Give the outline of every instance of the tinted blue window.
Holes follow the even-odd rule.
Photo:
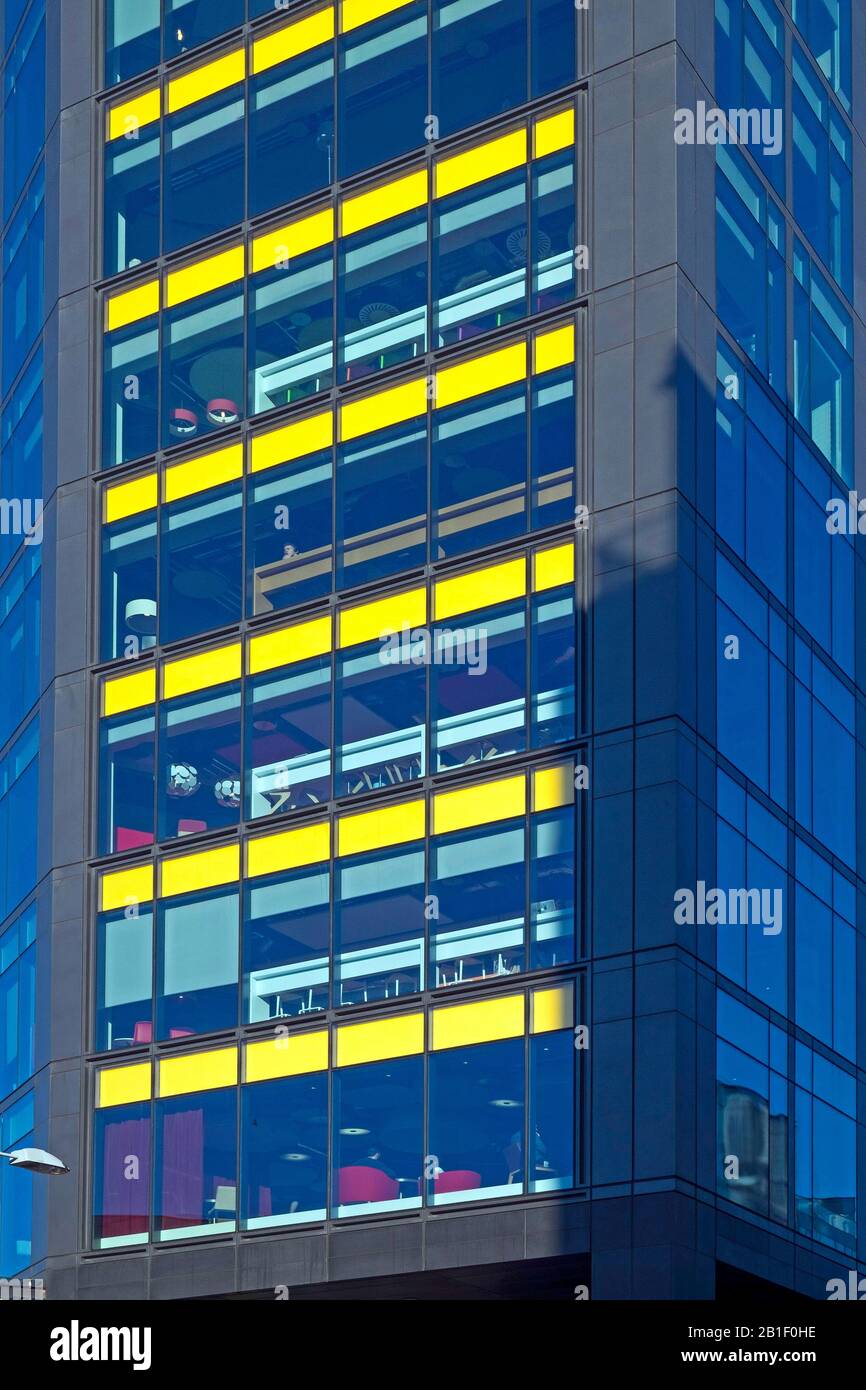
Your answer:
[[[244,1021],[257,1022],[270,1018],[301,1016],[329,1007],[329,972],[330,876],[327,865],[266,877],[244,883],[243,967],[244,973]]]
[[[164,251],[170,251],[237,223],[244,216],[244,87],[236,84],[165,119],[165,138]]]
[[[784,228],[780,215],[738,152],[719,145],[717,149],[716,210],[717,312],[736,340],[778,393],[786,395],[786,333],[784,250]]]
[[[164,18],[164,55],[167,59],[186,52],[200,44],[242,23],[245,17],[245,0],[163,0]]]
[[[158,1231],[165,1237],[176,1235],[210,1235],[233,1230],[237,1215],[237,1090],[231,1088],[164,1099],[156,1103],[155,1154],[155,1216]]]
[[[784,25],[781,13],[772,0],[716,0],[715,10],[716,62],[716,96],[719,104],[725,111],[745,109],[782,113],[785,104]],[[767,153],[762,145],[752,144],[749,150],[773,186],[782,195],[785,188],[785,160],[783,147],[774,153]]]
[[[160,0],[107,0],[105,21],[106,31],[105,85],[113,85],[157,65],[160,58]]]
[[[793,18],[803,34],[820,68],[845,105],[850,108],[852,20],[851,0],[792,0]]]
[[[526,36],[527,14],[526,0],[435,0],[433,12],[433,110],[439,121],[439,133],[444,136],[520,105],[526,100]]]
[[[339,171],[341,178],[377,165],[423,144],[427,136],[427,7],[423,0],[417,0],[390,15],[339,37]]]
[[[531,0],[531,43],[532,65],[531,96],[536,97],[571,84],[575,77],[575,33],[577,9],[572,0]]]
[[[850,315],[798,241],[795,246],[794,325],[794,408],[796,416],[823,455],[847,482],[853,478],[853,325]]]
[[[104,273],[111,275],[154,258],[160,250],[159,198],[161,127],[159,121],[145,126],[133,125],[127,133],[105,145],[104,218]]]
[[[26,197],[8,230],[3,243],[3,359],[2,390],[6,394],[42,327],[44,312],[44,179],[41,167],[29,187]]]
[[[384,1062],[339,1068],[333,1072],[333,1117],[332,1214],[336,1216],[366,1215],[371,1211],[405,1211],[421,1204],[420,1187],[423,1165],[423,1057],[413,1056]]]
[[[328,1074],[317,1073],[245,1086],[242,1090],[241,1141],[241,1227],[248,1229],[324,1220],[326,1213],[326,1157],[328,1142]]]
[[[174,1039],[235,1026],[238,1012],[239,902],[237,889],[188,895],[157,905],[157,1039]]]
[[[794,46],[793,126],[794,213],[801,228],[843,289],[850,295],[852,271],[852,208],[851,137],[846,122],[839,116],[800,50]]]
[[[3,168],[4,224],[8,218],[44,141],[45,131],[45,42],[44,3],[33,5],[15,43],[6,65],[4,80]]]
[[[333,46],[329,43],[286,63],[282,63],[250,79],[249,112],[249,212],[253,215],[295,200],[330,184],[334,176],[334,69]]]

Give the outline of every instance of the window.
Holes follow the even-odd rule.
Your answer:
[[[134,125],[122,135],[107,143],[105,151],[104,242],[104,272],[109,276],[150,260],[158,255],[160,247],[159,217],[161,126],[156,122],[144,126]]]
[[[105,79],[107,85],[114,85],[157,65],[160,59],[160,0],[106,0],[106,46]]]
[[[433,110],[439,119],[439,133],[443,136],[521,105],[527,99],[526,50],[526,0],[434,0],[433,19]]]
[[[36,947],[36,907],[32,905],[0,933],[0,1098],[5,1097],[28,1079],[35,1069]]]
[[[299,199],[330,185],[334,177],[334,61],[332,44],[328,43],[250,78],[249,114],[249,214],[253,216]]]
[[[163,335],[163,417],[162,434],[164,447],[204,434],[211,434],[237,422],[244,413],[244,337],[243,286],[233,284],[165,312]]]
[[[146,1241],[149,1227],[151,1160],[151,1108],[149,1103],[135,1103],[97,1110],[94,1118],[93,1163],[93,1201],[94,1247],[104,1249]]]
[[[798,838],[796,845],[797,879],[795,913],[796,1022],[829,1047],[852,1061],[856,1061],[856,935],[854,925],[854,890],[852,885]]]
[[[20,370],[42,327],[44,314],[44,172],[41,164],[3,240],[3,359],[2,390],[5,395]]]
[[[580,425],[576,404],[573,367],[569,367],[550,372],[531,384],[531,432],[530,443],[531,529],[539,529],[575,518],[574,476]]]
[[[716,566],[718,600],[716,626],[717,656],[717,735],[719,751],[781,805],[787,805],[787,701],[786,684],[787,630],[780,616],[720,554]]]
[[[155,716],[153,707],[101,720],[100,737],[98,854],[121,853],[152,843],[154,826]]]
[[[247,1085],[242,1088],[242,1196],[241,1227],[249,1229],[324,1220],[326,1213],[326,1161],[328,1142],[328,1085],[326,1072]]]
[[[3,225],[7,222],[45,139],[46,116],[44,0],[35,0],[7,58],[4,74],[3,165]]]
[[[400,785],[424,776],[426,671],[423,665],[391,663],[382,645],[377,643],[359,647],[337,657],[336,739],[337,743],[336,794],[342,796],[362,794],[373,789]]]
[[[786,396],[785,238],[784,219],[758,180],[748,169],[745,159],[735,150],[719,144],[716,148],[716,224],[717,312],[735,339],[780,396]]]
[[[717,348],[716,472],[715,498],[717,531],[763,583],[784,603],[787,583],[787,470],[786,465],[787,421],[752,374],[748,374],[720,338]]]
[[[245,1022],[300,1016],[328,1008],[329,995],[330,874],[327,866],[272,875],[244,884],[244,966]]]
[[[799,437],[795,439],[794,524],[794,610],[797,619],[850,678],[854,676],[854,539],[842,533],[828,534],[827,502],[839,492],[830,475]]]
[[[794,256],[794,409],[796,418],[810,436],[819,450],[846,482],[853,480],[853,327],[851,317],[814,264],[797,241]]]
[[[747,109],[780,113],[779,120],[783,120],[785,101],[785,33],[782,15],[773,0],[716,0],[716,98],[725,111]],[[784,141],[775,154],[767,153],[760,144],[750,145],[750,153],[781,197],[785,191],[785,168]]]
[[[797,819],[843,861],[854,867],[856,810],[854,695],[817,655],[798,638],[795,642],[795,668],[794,699],[795,703],[796,811]]]
[[[428,1184],[428,1198],[433,1205],[516,1195],[526,1190],[525,1127],[525,1045],[522,1037],[478,1046],[459,1047],[431,1054],[429,1062],[429,1145],[434,1174]],[[533,1136],[536,1155],[547,1152],[542,1135]]]
[[[106,335],[104,353],[103,408],[103,467],[109,468],[152,453],[156,450],[158,439],[158,318],[155,314],[139,322]],[[173,423],[178,436],[195,432],[199,421],[184,398],[184,406],[169,405],[169,432]],[[170,442],[174,442],[176,435],[169,433]]]
[[[33,719],[0,761],[0,906],[0,920],[4,919],[35,886],[37,877],[38,849],[38,834],[33,832],[37,825],[39,722]]]
[[[435,343],[441,347],[465,340],[523,317],[526,313],[528,233],[527,187],[525,167],[438,200],[435,206],[432,274]]]
[[[333,469],[330,451],[322,451],[265,472],[262,477],[249,479],[247,497],[248,613],[257,614],[278,611],[330,593],[332,582],[332,509]]]
[[[331,658],[320,657],[271,672],[248,682],[246,694],[248,786],[248,814],[251,819],[276,815],[328,801],[331,791]]]
[[[97,956],[96,1045],[99,1050],[108,1051],[151,1043],[153,1036],[152,995],[153,987],[153,915],[150,907],[131,902],[124,909],[100,914],[97,923]]]
[[[249,412],[254,415],[292,403],[332,385],[334,368],[333,323],[334,306],[333,251],[331,246],[294,257],[272,270],[261,272],[249,283]]]
[[[163,0],[164,18],[164,58],[171,59],[244,22],[245,0]]]
[[[852,1254],[856,1249],[857,1227],[857,1168],[856,1085],[855,1078],[798,1041],[796,1045],[795,1133],[796,1223],[800,1231],[816,1240]]]
[[[355,587],[424,563],[426,556],[427,466],[427,432],[424,420],[417,420],[377,432],[339,447],[337,457],[337,587]]]
[[[338,145],[339,151],[339,176],[343,178],[388,161],[422,144],[427,136],[427,6],[424,0],[416,0],[393,13],[341,35],[338,41],[339,65]]]
[[[537,97],[571,84],[576,77],[575,54],[576,7],[571,0],[531,0],[531,35],[530,39],[532,60],[531,95]]]
[[[718,990],[717,995],[717,1191],[730,1202],[788,1224],[788,1146],[787,1045],[785,1035],[764,1018]]]
[[[795,44],[793,63],[793,128],[794,212],[800,227],[842,288],[850,296],[852,289],[852,262],[853,250],[852,207],[851,136],[846,122],[838,114],[799,48]]]
[[[533,596],[531,600],[532,660],[531,744],[537,748],[567,742],[575,738],[575,676],[577,660],[576,643],[576,617],[573,585],[565,585]]]
[[[338,281],[340,289],[339,312],[340,381],[353,381],[424,354],[427,348],[426,318],[427,294],[427,208],[391,219],[383,225],[342,239]]]
[[[374,1211],[408,1211],[421,1205],[420,1186],[423,1163],[424,1060],[420,1055],[336,1069],[333,1076],[333,1144],[332,1215],[340,1217],[366,1215]]]
[[[165,122],[165,149],[164,250],[168,252],[233,225],[244,217],[244,88],[237,83],[229,88],[166,117]]]
[[[160,596],[159,630],[161,643],[177,641],[203,631],[235,623],[240,619],[242,607],[242,567],[241,484],[237,482],[160,508]]]
[[[527,439],[526,386],[522,383],[435,411],[432,426],[432,513],[434,558],[449,558],[521,535],[526,529]],[[534,468],[549,468],[553,460],[537,449]],[[540,422],[539,445],[548,442]]]
[[[534,162],[531,172],[532,220],[530,233],[532,253],[532,288],[531,313],[541,313],[574,299],[575,293],[575,232],[577,215],[575,192],[575,156],[573,150],[556,153]]]
[[[430,897],[433,913],[430,924],[430,985],[434,988],[515,973],[525,969],[526,846],[524,821],[520,820],[485,828],[436,837],[430,852]]]
[[[133,655],[153,648],[156,643],[157,615],[157,523],[152,510],[103,527],[101,593],[102,616],[101,620],[102,658],[106,660]]]
[[[40,693],[41,575],[40,548],[25,546],[21,556],[0,587],[0,668],[5,674],[4,687],[0,696],[0,745],[5,742],[32,708]]]
[[[237,890],[213,890],[207,893],[183,895],[180,899],[160,902],[157,915],[157,1038],[172,1039],[235,1026],[238,1012],[239,907]]]
[[[157,1238],[162,1240],[224,1233],[235,1228],[237,1212],[237,1097],[234,1087],[162,1099],[156,1103],[155,1135],[156,1209]]]
[[[33,1227],[33,1174],[4,1162],[0,1166],[0,1278],[13,1276],[33,1262],[34,1254]],[[4,1151],[34,1143],[34,1096],[32,1091],[6,1109],[0,1116],[0,1146]]]
[[[716,932],[716,962],[718,970],[765,1003],[783,1013],[787,1011],[787,969],[791,896],[787,878],[787,837],[783,823],[720,771],[717,778],[719,814],[716,827],[716,875],[718,886],[728,893],[745,890],[751,894],[760,893],[760,915],[757,910],[758,900],[753,896],[747,906],[747,920],[729,921]]]
[[[576,958],[576,876],[578,871],[575,814],[573,806],[533,816],[531,823],[530,867],[531,871],[531,922],[530,969],[547,968],[569,962]]]
[[[36,499],[42,494],[43,480],[42,352],[38,349],[8,401],[0,421],[0,494],[6,498]],[[0,534],[0,568],[4,569],[23,540],[12,528],[6,536]]]
[[[241,803],[240,754],[240,685],[231,683],[195,695],[166,702],[161,706],[158,793],[158,831],[161,840],[209,829],[227,828],[238,823]]]
[[[801,30],[819,66],[846,109],[850,109],[851,87],[851,57],[852,23],[851,0],[792,0],[794,21]]]
[[[439,624],[434,630],[431,675],[431,721],[433,729],[433,754],[437,771],[491,760],[526,749],[526,616],[523,600],[472,614],[470,623],[457,628]]]
[[[419,992],[424,986],[424,844],[344,858],[335,866],[334,945],[335,969],[335,1001],[338,1006],[398,997]]]

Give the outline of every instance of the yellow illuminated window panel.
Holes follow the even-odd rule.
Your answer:
[[[140,671],[106,680],[103,685],[103,714],[106,718],[155,703],[156,675],[154,667],[148,667]]]
[[[575,552],[573,542],[567,544],[536,552],[533,557],[533,591],[539,592],[566,584],[573,584],[575,576]]]
[[[428,399],[426,378],[419,378],[376,394],[343,404],[340,417],[340,437],[344,442],[364,435],[426,414]]]
[[[296,22],[265,36],[253,44],[252,72],[258,74],[308,51],[333,38],[335,29],[334,12],[332,6],[311,14]]]
[[[404,624],[410,627],[422,625],[426,622],[427,610],[427,593],[425,588],[419,588],[354,607],[342,610],[339,616],[339,646],[344,647],[387,637],[402,630]]]
[[[174,113],[242,81],[246,74],[245,50],[241,48],[233,51],[207,64],[182,75],[168,83],[168,112]]]
[[[436,373],[434,403],[437,410],[526,379],[526,343],[519,342],[497,351],[458,364],[453,367],[441,369]]]
[[[313,620],[251,638],[249,644],[248,667],[249,674],[257,674],[330,652],[332,643],[332,626],[330,614]]]
[[[526,129],[522,128],[451,157],[440,159],[435,166],[435,197],[440,198],[525,164],[527,159],[527,138]]]
[[[106,309],[106,330],[112,332],[158,313],[160,305],[160,289],[158,280],[153,280],[107,299]]]
[[[532,775],[532,810],[537,813],[573,804],[575,791],[574,780],[574,764],[571,762],[551,768],[536,769]]]
[[[156,474],[153,473],[107,489],[104,495],[104,520],[107,525],[152,509],[157,505],[158,495],[158,483]]]
[[[213,453],[197,457],[169,468],[164,475],[164,499],[167,504],[208,489],[215,488],[242,477],[243,471],[243,446],[239,443]]]
[[[575,325],[571,323],[546,333],[537,335],[534,342],[534,374],[540,374],[574,362],[575,358]]]
[[[192,299],[244,278],[245,252],[242,244],[169,274],[166,286],[166,303],[168,307],[175,307]]]
[[[437,1051],[517,1037],[523,1034],[525,1009],[523,993],[437,1009],[432,1013],[432,1050]]]
[[[533,154],[535,158],[541,158],[549,154],[574,145],[575,139],[575,116],[573,106],[552,115],[539,118],[535,123],[533,134]]]
[[[574,984],[570,982],[565,985],[553,988],[534,990],[531,996],[530,1011],[531,1020],[530,1030],[533,1034],[537,1034],[574,1027]]]
[[[328,1066],[328,1034],[327,1029],[309,1033],[292,1033],[261,1041],[247,1043],[245,1051],[245,1082],[250,1083],[326,1070]]]
[[[287,463],[324,449],[330,448],[333,442],[333,414],[329,411],[291,422],[280,429],[253,436],[251,450],[251,471],[255,473]]]
[[[360,814],[341,816],[338,823],[338,855],[345,856],[396,845],[423,838],[425,831],[425,801],[416,800]]]
[[[330,824],[326,821],[303,826],[278,834],[253,838],[247,842],[247,878],[253,878],[328,861],[330,856]]]
[[[236,1047],[232,1047],[174,1057],[164,1057],[159,1060],[159,1097],[167,1097],[236,1085],[238,1076],[238,1056]]]
[[[526,559],[522,556],[517,559],[439,581],[435,586],[434,610],[436,619],[441,620],[511,600],[524,595],[526,591]]]
[[[428,174],[425,168],[347,199],[343,203],[341,213],[341,229],[343,235],[349,235],[411,210],[424,206],[428,199]]]
[[[341,1067],[418,1054],[424,1051],[424,1014],[420,1012],[351,1025],[345,1025],[337,1028],[336,1049],[336,1066]]]
[[[409,4],[413,0],[342,0],[341,9],[341,32],[347,32],[384,16]]]
[[[167,663],[163,669],[163,696],[167,699],[175,698],[230,681],[240,679],[242,651],[240,642]]]
[[[160,897],[166,898],[234,883],[239,880],[240,852],[237,843],[198,853],[162,860],[160,867]]]
[[[97,1109],[143,1101],[151,1099],[151,1063],[148,1061],[128,1066],[102,1069],[98,1074],[97,1095]]]
[[[128,869],[102,874],[100,881],[100,911],[112,911],[129,906],[150,902],[153,898],[154,869],[151,863]]]
[[[251,251],[251,269],[253,273],[277,268],[286,269],[292,259],[332,242],[334,238],[334,212],[331,206],[279,227],[258,237],[253,241]]]
[[[526,807],[526,782],[525,773],[515,777],[494,780],[448,792],[440,793],[434,797],[433,818],[433,833],[438,835],[495,822],[524,814]]]
[[[139,129],[159,119],[161,114],[161,97],[159,88],[154,88],[137,94],[128,100],[113,106],[109,110],[106,131],[106,139],[111,140],[126,136],[132,140]]]

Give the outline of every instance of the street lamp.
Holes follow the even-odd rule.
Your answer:
[[[60,1159],[44,1150],[37,1148],[21,1148],[10,1152],[0,1151],[0,1157],[8,1158],[11,1166],[20,1167],[27,1171],[53,1175],[64,1174],[70,1171],[67,1165]]]

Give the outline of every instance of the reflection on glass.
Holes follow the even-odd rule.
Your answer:
[[[244,967],[245,1021],[256,1022],[271,1018],[300,1016],[327,1008],[329,969],[330,875],[326,865],[244,883]]]
[[[423,1161],[423,1057],[417,1056],[337,1069],[333,1074],[333,1136],[332,1214],[339,1217],[364,1215],[372,1211],[408,1211],[421,1205],[420,1187]]]
[[[323,1220],[326,1215],[326,1178],[328,1079],[325,1072],[248,1085],[242,1089],[242,1198],[241,1225],[245,1230]]]

